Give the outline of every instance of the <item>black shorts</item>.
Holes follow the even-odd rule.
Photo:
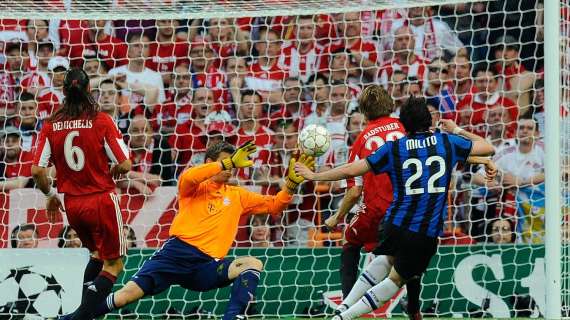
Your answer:
[[[431,259],[436,254],[438,243],[438,239],[429,237],[425,235],[400,228],[389,223],[385,223],[381,237],[380,245],[373,251],[374,254],[392,256],[395,258],[394,267],[400,276],[407,281],[416,277],[420,277],[427,268]]]

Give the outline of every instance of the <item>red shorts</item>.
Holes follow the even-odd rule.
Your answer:
[[[65,195],[64,200],[66,214],[69,224],[77,233],[82,242],[83,246],[87,248],[92,252],[97,251],[101,260],[111,260],[126,255],[127,247],[126,238],[122,235],[123,224],[121,212],[119,204],[119,197],[113,192],[100,193],[82,196],[75,196]]]
[[[352,219],[349,225],[345,229],[345,240],[352,245],[363,246],[366,252],[370,252],[376,248],[379,242],[378,235],[378,231],[379,225],[382,219],[379,215],[372,215],[364,211],[359,211]]]

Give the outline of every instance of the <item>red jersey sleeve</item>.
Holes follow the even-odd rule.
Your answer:
[[[49,137],[51,133],[52,127],[51,123],[46,122],[40,132],[37,142],[33,159],[33,164],[37,166],[44,167],[48,167],[50,160],[52,151],[51,150],[51,146],[49,141]]]
[[[33,158],[33,154],[30,152],[22,152],[21,159],[20,158],[21,163],[20,174],[21,177],[32,177],[31,170]]]
[[[362,148],[363,140],[363,139],[362,135],[359,135],[356,140],[354,144],[351,146],[349,154],[349,158],[348,163],[351,163],[360,159],[360,153]],[[348,189],[353,187],[354,186],[361,186],[362,184],[362,177],[356,177],[352,178],[346,179],[346,188]]]
[[[119,130],[116,125],[113,121],[108,115],[104,114],[102,118],[104,126],[105,133],[104,138],[105,142],[104,143],[106,153],[110,160],[116,163],[121,163],[129,158],[129,152],[128,148],[125,143]]]

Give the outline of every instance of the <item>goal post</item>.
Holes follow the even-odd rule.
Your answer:
[[[524,109],[539,124],[540,137],[536,154],[503,160],[500,177],[492,187],[475,181],[482,168],[458,167],[450,187],[448,212],[441,244],[422,279],[421,310],[426,315],[445,318],[456,317],[570,317],[570,12],[569,0],[543,0],[543,7],[522,7],[533,1],[415,0],[0,0],[0,241],[0,319],[27,311],[45,318],[72,311],[79,302],[81,263],[65,270],[67,252],[56,248],[78,243],[66,230],[67,219],[51,225],[45,216],[44,197],[33,185],[20,165],[8,151],[18,142],[23,152],[31,152],[39,122],[47,116],[49,107],[63,97],[54,84],[56,68],[84,67],[92,78],[94,96],[104,109],[113,104],[112,115],[133,151],[136,174],[119,188],[123,220],[131,227],[124,230],[133,245],[125,261],[125,271],[116,286],[124,284],[169,237],[168,230],[177,211],[177,177],[186,167],[204,163],[208,144],[223,139],[237,145],[243,138],[262,138],[253,170],[240,172],[235,182],[257,193],[274,194],[279,190],[283,172],[296,147],[297,133],[313,122],[335,131],[330,151],[318,161],[321,168],[344,164],[351,144],[364,127],[357,103],[361,89],[372,83],[382,84],[400,107],[409,94],[427,97],[433,117],[455,119],[461,126],[495,141],[499,155],[516,153],[518,132]],[[325,227],[325,219],[337,210],[345,191],[339,185],[304,184],[290,207],[278,216],[243,217],[229,257],[255,256],[265,263],[251,315],[265,317],[325,317],[341,302],[340,263],[347,220],[336,228]],[[106,318],[130,317],[155,318],[222,315],[230,292],[228,288],[198,294],[175,286],[156,296],[145,298]],[[130,79],[123,67],[142,56],[129,57],[129,34],[139,35],[141,47],[156,55],[144,57],[148,75]],[[532,164],[514,171],[527,179],[526,171],[544,169],[544,182],[517,186],[504,182],[508,165]],[[404,288],[371,317],[403,317],[406,293]],[[420,41],[412,48],[395,48],[396,29],[410,29]],[[263,130],[253,131],[241,124],[249,119],[240,113],[245,103],[261,110],[253,119]],[[311,46],[295,47],[302,20],[313,29]],[[431,7],[414,17],[421,20],[428,10],[433,19],[422,27],[411,24],[409,8]],[[271,50],[278,51],[274,70],[256,61]],[[414,51],[417,58],[408,65],[393,57],[397,51]],[[175,37],[159,39],[157,35],[165,23],[169,19]],[[69,251],[69,261],[85,261],[86,251]],[[351,23],[359,28],[356,35],[343,36]],[[540,96],[545,100],[542,119],[527,110],[541,112]],[[103,46],[94,42],[99,33],[105,33]],[[362,249],[361,267],[371,261]],[[191,69],[203,61],[212,68]],[[37,120],[31,130],[25,118]],[[27,224],[35,226],[27,239]],[[228,24],[227,38],[219,35]],[[43,38],[29,40],[40,32]],[[341,103],[344,111],[334,114]],[[35,104],[35,112],[24,109]],[[525,86],[528,75],[534,82]],[[515,59],[520,64],[506,66]]]
[[[546,194],[545,237],[546,289],[546,306],[545,318],[550,319],[557,319],[561,318],[562,286],[561,270],[562,264],[567,268],[567,262],[561,259],[562,250],[561,241],[561,225],[568,223],[562,220],[561,192],[562,188],[561,158],[564,151],[560,142],[567,141],[570,137],[561,135],[561,126],[560,113],[561,99],[566,102],[566,94],[560,94],[568,90],[567,78],[561,78],[564,69],[567,73],[567,50],[563,48],[565,56],[561,61],[561,50],[562,46],[561,35],[561,26],[566,27],[561,15],[563,5],[567,9],[568,5],[566,1],[557,1],[545,1],[544,13],[545,47],[545,137],[546,144],[545,183]],[[563,125],[568,125],[566,120]]]

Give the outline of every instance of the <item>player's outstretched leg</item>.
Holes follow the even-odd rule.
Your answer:
[[[110,293],[118,275],[122,272],[123,266],[122,257],[104,261],[103,269],[86,289],[83,295],[82,303],[74,313],[71,318],[73,320],[79,320],[92,319],[97,307],[101,301],[104,301],[105,297]]]
[[[409,319],[416,320],[421,320],[422,318],[420,310],[420,304],[421,282],[421,277],[412,279],[406,283],[407,294],[408,300],[407,311]]]
[[[387,276],[392,266],[388,256],[382,255],[378,256],[368,264],[364,271],[359,277],[349,294],[345,298],[335,313],[342,313],[361,299],[369,289],[375,286]]]
[[[343,245],[341,255],[341,263],[340,270],[341,282],[343,297],[347,297],[356,281],[358,276],[359,265],[360,259],[360,253],[362,246],[355,245],[348,242]]]
[[[84,294],[87,288],[94,280],[99,274],[102,270],[103,266],[103,261],[98,258],[98,256],[97,252],[94,252],[90,258],[90,259],[85,269],[84,274],[83,282],[84,288],[83,290]]]
[[[237,259],[230,264],[228,272],[228,276],[229,280],[233,280],[233,283],[230,298],[225,314],[224,312],[223,320],[234,320],[239,315],[243,314],[249,302],[254,298],[263,266],[262,262],[258,259],[253,257],[243,257]]]
[[[350,320],[372,311],[380,307],[394,295],[401,288],[404,283],[404,279],[392,268],[389,276],[379,283],[367,291],[361,299],[345,311],[340,314],[335,316],[333,319],[338,320]]]
[[[138,300],[145,295],[143,290],[138,284],[133,281],[129,281],[126,285],[119,290],[115,292],[108,295],[104,302],[101,302],[98,306],[93,316],[95,318],[102,316],[117,309],[119,309],[126,305]]]

